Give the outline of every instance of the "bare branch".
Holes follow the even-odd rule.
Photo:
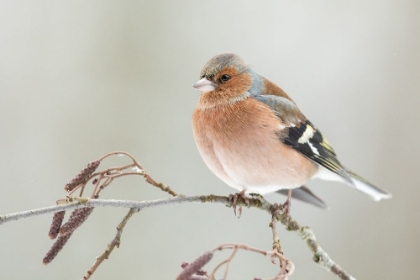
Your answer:
[[[67,204],[48,207],[4,215],[0,215],[0,225],[7,222],[60,211],[86,207],[118,207],[133,208],[139,210],[161,206],[195,202],[202,203],[217,203],[232,207],[232,202],[228,197],[212,195],[202,196],[180,196],[170,198],[145,201],[114,200],[82,198],[74,198],[76,200]],[[297,232],[301,238],[305,241],[313,254],[314,261],[329,271],[335,274],[341,279],[349,280],[354,278],[333,261],[317,242],[314,233],[310,228],[300,226],[291,216],[288,224],[287,217],[284,213],[276,213],[276,219],[286,226],[288,230]],[[258,208],[271,214],[274,206],[264,199],[260,198],[249,198],[248,204],[242,199],[238,199],[237,204],[239,206]]]
[[[354,280],[355,278],[350,275],[331,259],[327,253],[323,250],[316,240],[315,234],[313,232],[309,227],[301,227],[298,232],[298,234],[307,244],[309,248],[313,254],[313,260],[327,270],[338,276],[340,279],[349,280]]]
[[[209,203],[220,203],[228,206],[232,206],[229,198],[224,196],[209,195],[207,196],[179,196],[171,198],[153,200],[143,201],[117,200],[111,199],[102,199],[80,198],[72,198],[74,201],[67,204],[53,206],[25,211],[3,215],[0,215],[0,224],[14,220],[18,220],[35,216],[66,210],[88,207],[111,207],[134,208],[141,210],[147,208],[151,208],[160,206],[194,202]],[[258,199],[250,199],[249,207],[257,207],[268,211],[271,206],[268,202],[264,204]],[[237,205],[245,206],[248,205],[239,199]]]
[[[282,248],[281,250],[280,240],[278,236],[277,229],[277,224],[278,220],[277,220],[276,216],[279,212],[281,208],[281,207],[277,206],[277,204],[274,204],[272,208],[273,209],[272,218],[270,225],[272,229],[273,245],[273,251],[278,252],[278,254],[274,254],[271,256],[271,260],[273,264],[276,264],[276,258],[279,258],[281,270],[278,275],[280,277],[287,274],[287,267],[289,262],[286,258],[278,257],[283,255]],[[286,215],[288,215],[288,212],[285,212]]]
[[[121,240],[121,236],[125,226],[134,213],[138,212],[138,210],[133,208],[132,207],[117,227],[117,232],[115,236],[112,241],[108,244],[107,248],[103,254],[97,258],[95,262],[92,266],[92,267],[88,269],[83,278],[83,280],[91,279],[90,278],[91,276],[102,263],[104,260],[108,259],[110,255],[115,247],[119,248]]]
[[[147,180],[145,181],[156,187],[160,189],[165,192],[166,192],[175,197],[175,196],[179,195],[168,186],[166,186],[162,183],[159,183],[154,180],[150,175],[146,173],[144,176],[144,178]]]
[[[272,258],[279,258],[282,263],[286,264],[275,277],[269,280],[287,280],[289,276],[293,274],[294,270],[294,264],[285,257],[282,254],[275,250],[271,251],[266,251],[243,244],[223,244],[214,249],[213,252],[220,250],[233,249],[233,251],[229,258],[223,261],[219,264],[216,267],[209,276],[209,279],[213,280],[217,278],[215,278],[215,274],[220,267],[226,264],[226,267],[223,279],[227,279],[227,274],[229,269],[229,265],[239,249],[245,250],[262,254],[266,256],[270,256]],[[256,279],[258,278],[253,278]]]

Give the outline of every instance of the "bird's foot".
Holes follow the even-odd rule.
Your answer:
[[[288,200],[283,204],[281,206],[283,212],[286,216],[286,224],[287,228],[289,226],[290,218],[290,212],[291,204],[290,200]]]
[[[281,211],[286,217],[286,219],[285,220],[287,228],[289,226],[290,218],[291,201],[291,195],[292,191],[290,188],[288,195],[287,199],[286,199],[285,203],[279,205],[278,203],[273,204],[273,213],[274,215],[276,211]]]
[[[290,220],[290,216],[291,202],[291,197],[293,189],[289,189],[287,198],[285,202],[282,206],[284,212],[286,216],[286,224],[288,228]]]
[[[235,217],[236,215],[239,219],[240,218],[242,211],[242,206],[238,206],[238,212],[236,211],[238,199],[240,197],[244,200],[245,204],[249,205],[249,200],[246,196],[245,194],[246,190],[244,190],[238,193],[232,194],[229,195],[229,199],[232,200],[232,206],[234,211]]]

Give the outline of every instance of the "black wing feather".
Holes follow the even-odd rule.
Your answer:
[[[300,123],[299,126],[289,127],[286,136],[283,141],[285,144],[298,151],[310,159],[333,172],[339,175],[351,183],[352,183],[351,177],[349,175],[338,160],[336,155],[334,151],[326,139],[322,135],[318,129],[307,119],[304,123]],[[308,127],[314,131],[313,136],[304,141],[305,142],[299,141],[304,134]]]

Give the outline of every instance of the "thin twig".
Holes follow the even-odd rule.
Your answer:
[[[277,276],[278,277],[282,277],[282,276],[287,274],[288,273],[287,268],[288,264],[288,260],[284,258],[279,258],[278,256],[283,254],[280,243],[280,240],[278,236],[277,229],[277,223],[278,221],[276,217],[279,212],[280,208],[277,204],[274,204],[272,208],[272,219],[270,225],[272,229],[273,245],[273,251],[275,251],[279,253],[279,254],[271,256],[271,260],[273,264],[276,264],[276,257],[279,259],[280,263],[281,270]]]
[[[144,169],[143,168],[139,162],[130,154],[126,152],[122,151],[113,151],[115,152],[111,152],[101,157],[98,161],[101,161],[108,157],[115,155],[121,156],[123,155],[128,157],[132,160],[135,165],[139,166],[140,169]]]
[[[134,208],[139,210],[161,206],[195,202],[210,203],[217,203],[229,206],[232,206],[232,202],[227,196],[206,195],[208,196],[179,196],[163,199],[144,201],[110,200],[100,199],[78,198],[74,201],[67,204],[48,207],[8,214],[4,215],[0,215],[0,224],[14,220],[18,220],[35,216],[66,210],[87,207],[117,207]],[[287,215],[281,213],[277,213],[276,218],[284,225],[286,225],[288,230],[297,232],[301,238],[305,241],[313,254],[314,261],[329,271],[336,275],[341,279],[349,280],[354,278],[333,261],[317,242],[314,233],[310,228],[300,226],[291,216],[288,224],[286,220]],[[272,214],[272,205],[263,198],[249,198],[248,204],[239,198],[236,205],[258,208]]]
[[[280,254],[283,254],[280,243],[280,239],[279,239],[277,231],[277,227],[276,225],[278,221],[275,214],[273,214],[272,217],[271,224],[270,222],[270,227],[272,228],[273,246],[273,250],[277,250]],[[275,263],[275,260],[272,261]]]
[[[104,260],[108,259],[110,255],[115,247],[119,248],[121,240],[121,236],[123,232],[125,226],[134,213],[138,212],[138,210],[134,208],[131,208],[117,227],[117,232],[115,236],[112,240],[108,245],[107,248],[103,254],[97,258],[94,264],[88,269],[83,278],[85,280],[89,279],[91,276],[102,263]]]
[[[145,181],[156,187],[162,190],[163,191],[168,193],[174,197],[179,195],[168,186],[166,186],[162,183],[159,183],[154,180],[149,174],[145,173],[144,176],[144,178],[147,180]]]
[[[226,265],[225,271],[223,279],[227,279],[227,276],[231,262],[236,254],[239,248],[240,247],[236,246],[233,249],[233,251],[229,257],[229,258],[223,261],[216,266],[213,270],[209,276],[211,279],[215,279],[215,274],[218,270],[218,269],[224,265]],[[225,247],[220,247],[220,245],[217,249],[218,250],[222,250],[227,248]],[[213,252],[217,250],[212,250],[214,251]]]
[[[68,190],[68,195],[72,195],[76,191],[80,189],[80,196],[82,196],[85,188],[88,182],[94,179],[95,187],[92,196],[98,195],[101,190],[111,183],[113,179],[119,177],[129,175],[138,175],[143,176],[146,174],[142,166],[133,156],[128,153],[121,151],[112,152],[105,155],[99,159],[88,164],[88,166],[84,169],[70,182],[66,185],[65,189]],[[126,156],[131,159],[132,163],[122,166],[112,167],[105,170],[93,173],[98,165],[105,159],[113,155],[117,155]],[[107,178],[104,184],[100,181],[105,178]],[[130,169],[134,169],[136,171],[126,171]],[[87,171],[91,171],[90,173]]]
[[[277,251],[266,251],[243,244],[223,244],[213,249],[213,253],[218,250],[233,249],[233,251],[229,258],[223,261],[219,264],[216,267],[209,275],[209,279],[215,279],[215,274],[221,266],[226,265],[225,273],[223,279],[227,279],[227,275],[229,268],[230,263],[239,249],[241,249],[265,255],[265,256],[276,257],[280,259],[282,263],[287,263],[289,268],[288,272],[286,274],[286,270],[282,268],[281,271],[271,280],[287,280],[290,275],[294,273],[294,264]]]

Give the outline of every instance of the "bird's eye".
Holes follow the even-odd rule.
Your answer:
[[[223,82],[227,82],[231,77],[229,75],[225,74],[221,76],[220,80]]]

